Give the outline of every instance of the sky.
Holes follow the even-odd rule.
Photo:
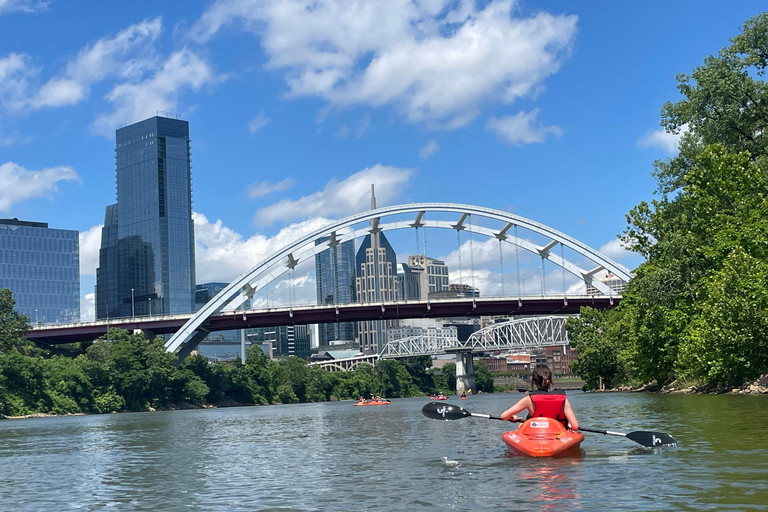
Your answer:
[[[108,2],[85,0],[0,0],[0,218],[17,218],[80,231],[81,317],[93,319],[93,292],[105,206],[115,202],[115,129],[160,113],[188,120],[191,134],[197,282],[230,281],[298,236],[370,207],[370,184],[375,184],[379,206],[416,202],[466,203],[507,211],[549,226],[599,250],[632,270],[642,261],[622,248],[617,237],[626,227],[626,213],[639,202],[654,199],[653,161],[675,155],[678,137],[659,127],[661,105],[680,100],[675,75],[690,72],[722,47],[766,4],[747,0],[727,4],[712,1],[582,2],[534,0],[209,0]],[[472,282],[486,295],[499,294],[502,280],[513,286],[512,252],[499,255],[494,241],[462,239],[462,261],[473,260],[473,268],[458,276],[459,245],[454,234],[428,233],[428,255],[447,260],[453,281]],[[258,298],[256,303],[315,300],[312,262],[296,268],[291,296],[284,280]],[[523,258],[529,287],[548,293],[578,288],[579,283],[548,266],[539,280],[540,262]],[[402,232],[390,237],[401,261],[424,243]]]

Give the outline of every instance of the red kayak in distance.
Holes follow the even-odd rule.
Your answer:
[[[584,435],[580,432],[567,430],[560,422],[554,419],[545,417],[538,417],[525,420],[517,430],[503,433],[502,438],[510,450],[516,453],[534,457],[553,457],[570,453],[578,450],[580,444],[584,439]]]

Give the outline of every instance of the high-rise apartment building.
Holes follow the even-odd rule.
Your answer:
[[[413,273],[419,275],[421,300],[426,300],[429,294],[448,290],[449,281],[447,265],[442,261],[423,255],[410,255],[408,259],[408,265]]]
[[[420,281],[421,275],[413,271],[411,267],[407,264],[398,262],[396,266],[397,271],[396,275],[397,297],[398,300],[418,300],[421,298],[420,287]]]
[[[191,214],[191,172],[189,126],[187,121],[156,116],[116,130],[116,164],[117,204],[107,206],[103,230],[96,289],[96,318],[103,318],[148,315],[151,307],[153,316],[194,311],[195,282],[194,229]]]
[[[335,305],[352,303],[356,302],[355,245],[354,239],[333,246],[315,256],[317,301],[318,305]],[[324,347],[333,341],[353,341],[357,334],[357,325],[353,322],[319,324],[318,329],[319,344]],[[317,241],[317,245],[329,239],[325,238]]]
[[[310,336],[309,326],[305,325],[291,325],[289,326],[266,327],[246,329],[246,335],[249,342],[262,345],[265,344],[270,344],[275,357],[281,356],[285,357],[290,356],[296,356],[307,360],[310,356],[310,345],[311,341]]]
[[[47,223],[23,221],[15,219],[0,219],[0,288],[9,288],[15,300],[15,310],[29,317],[31,323],[71,323],[80,321],[79,233],[75,230],[69,230],[49,228]]]
[[[358,301],[363,303],[374,302],[393,301],[397,299],[396,268],[397,264],[395,252],[384,234],[376,232],[366,236],[357,252],[356,261],[357,276],[356,281],[356,288]],[[386,341],[386,332],[388,328],[396,326],[396,321],[389,320],[385,321],[365,321],[359,323],[360,350],[377,352]]]

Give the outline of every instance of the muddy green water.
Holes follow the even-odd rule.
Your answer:
[[[587,433],[579,455],[562,459],[534,459],[508,455],[500,436],[511,424],[470,418],[449,422],[430,421],[419,413],[427,398],[400,399],[385,407],[354,407],[348,402],[0,421],[0,510],[29,511],[105,510],[126,511],[212,511],[515,510],[768,510],[768,396],[732,396],[631,394],[587,394],[576,392],[568,395],[583,426],[623,431],[656,430],[673,434],[681,444],[675,449],[646,449],[626,439]],[[498,414],[522,395],[496,394],[449,400],[474,412]]]

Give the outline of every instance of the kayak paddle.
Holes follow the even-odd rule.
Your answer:
[[[422,407],[422,413],[429,418],[439,420],[443,420],[447,421],[451,420],[455,420],[467,417],[476,417],[488,419],[503,420],[499,417],[495,417],[487,414],[472,413],[459,406],[440,402],[431,402]]]
[[[635,431],[627,433],[616,432],[612,431],[595,429],[591,429],[580,427],[579,430],[583,431],[609,435],[625,437],[637,443],[647,447],[661,447],[676,446],[677,442],[674,437],[666,433],[646,431]]]
[[[592,429],[580,427],[578,430],[588,432],[625,437],[637,443],[647,447],[661,447],[676,446],[677,442],[671,435],[659,432],[639,431],[624,433],[605,430]],[[459,406],[451,404],[436,402],[431,402],[422,407],[422,413],[427,417],[432,419],[450,421],[470,417],[475,417],[505,421],[502,418],[484,414],[472,413]]]

